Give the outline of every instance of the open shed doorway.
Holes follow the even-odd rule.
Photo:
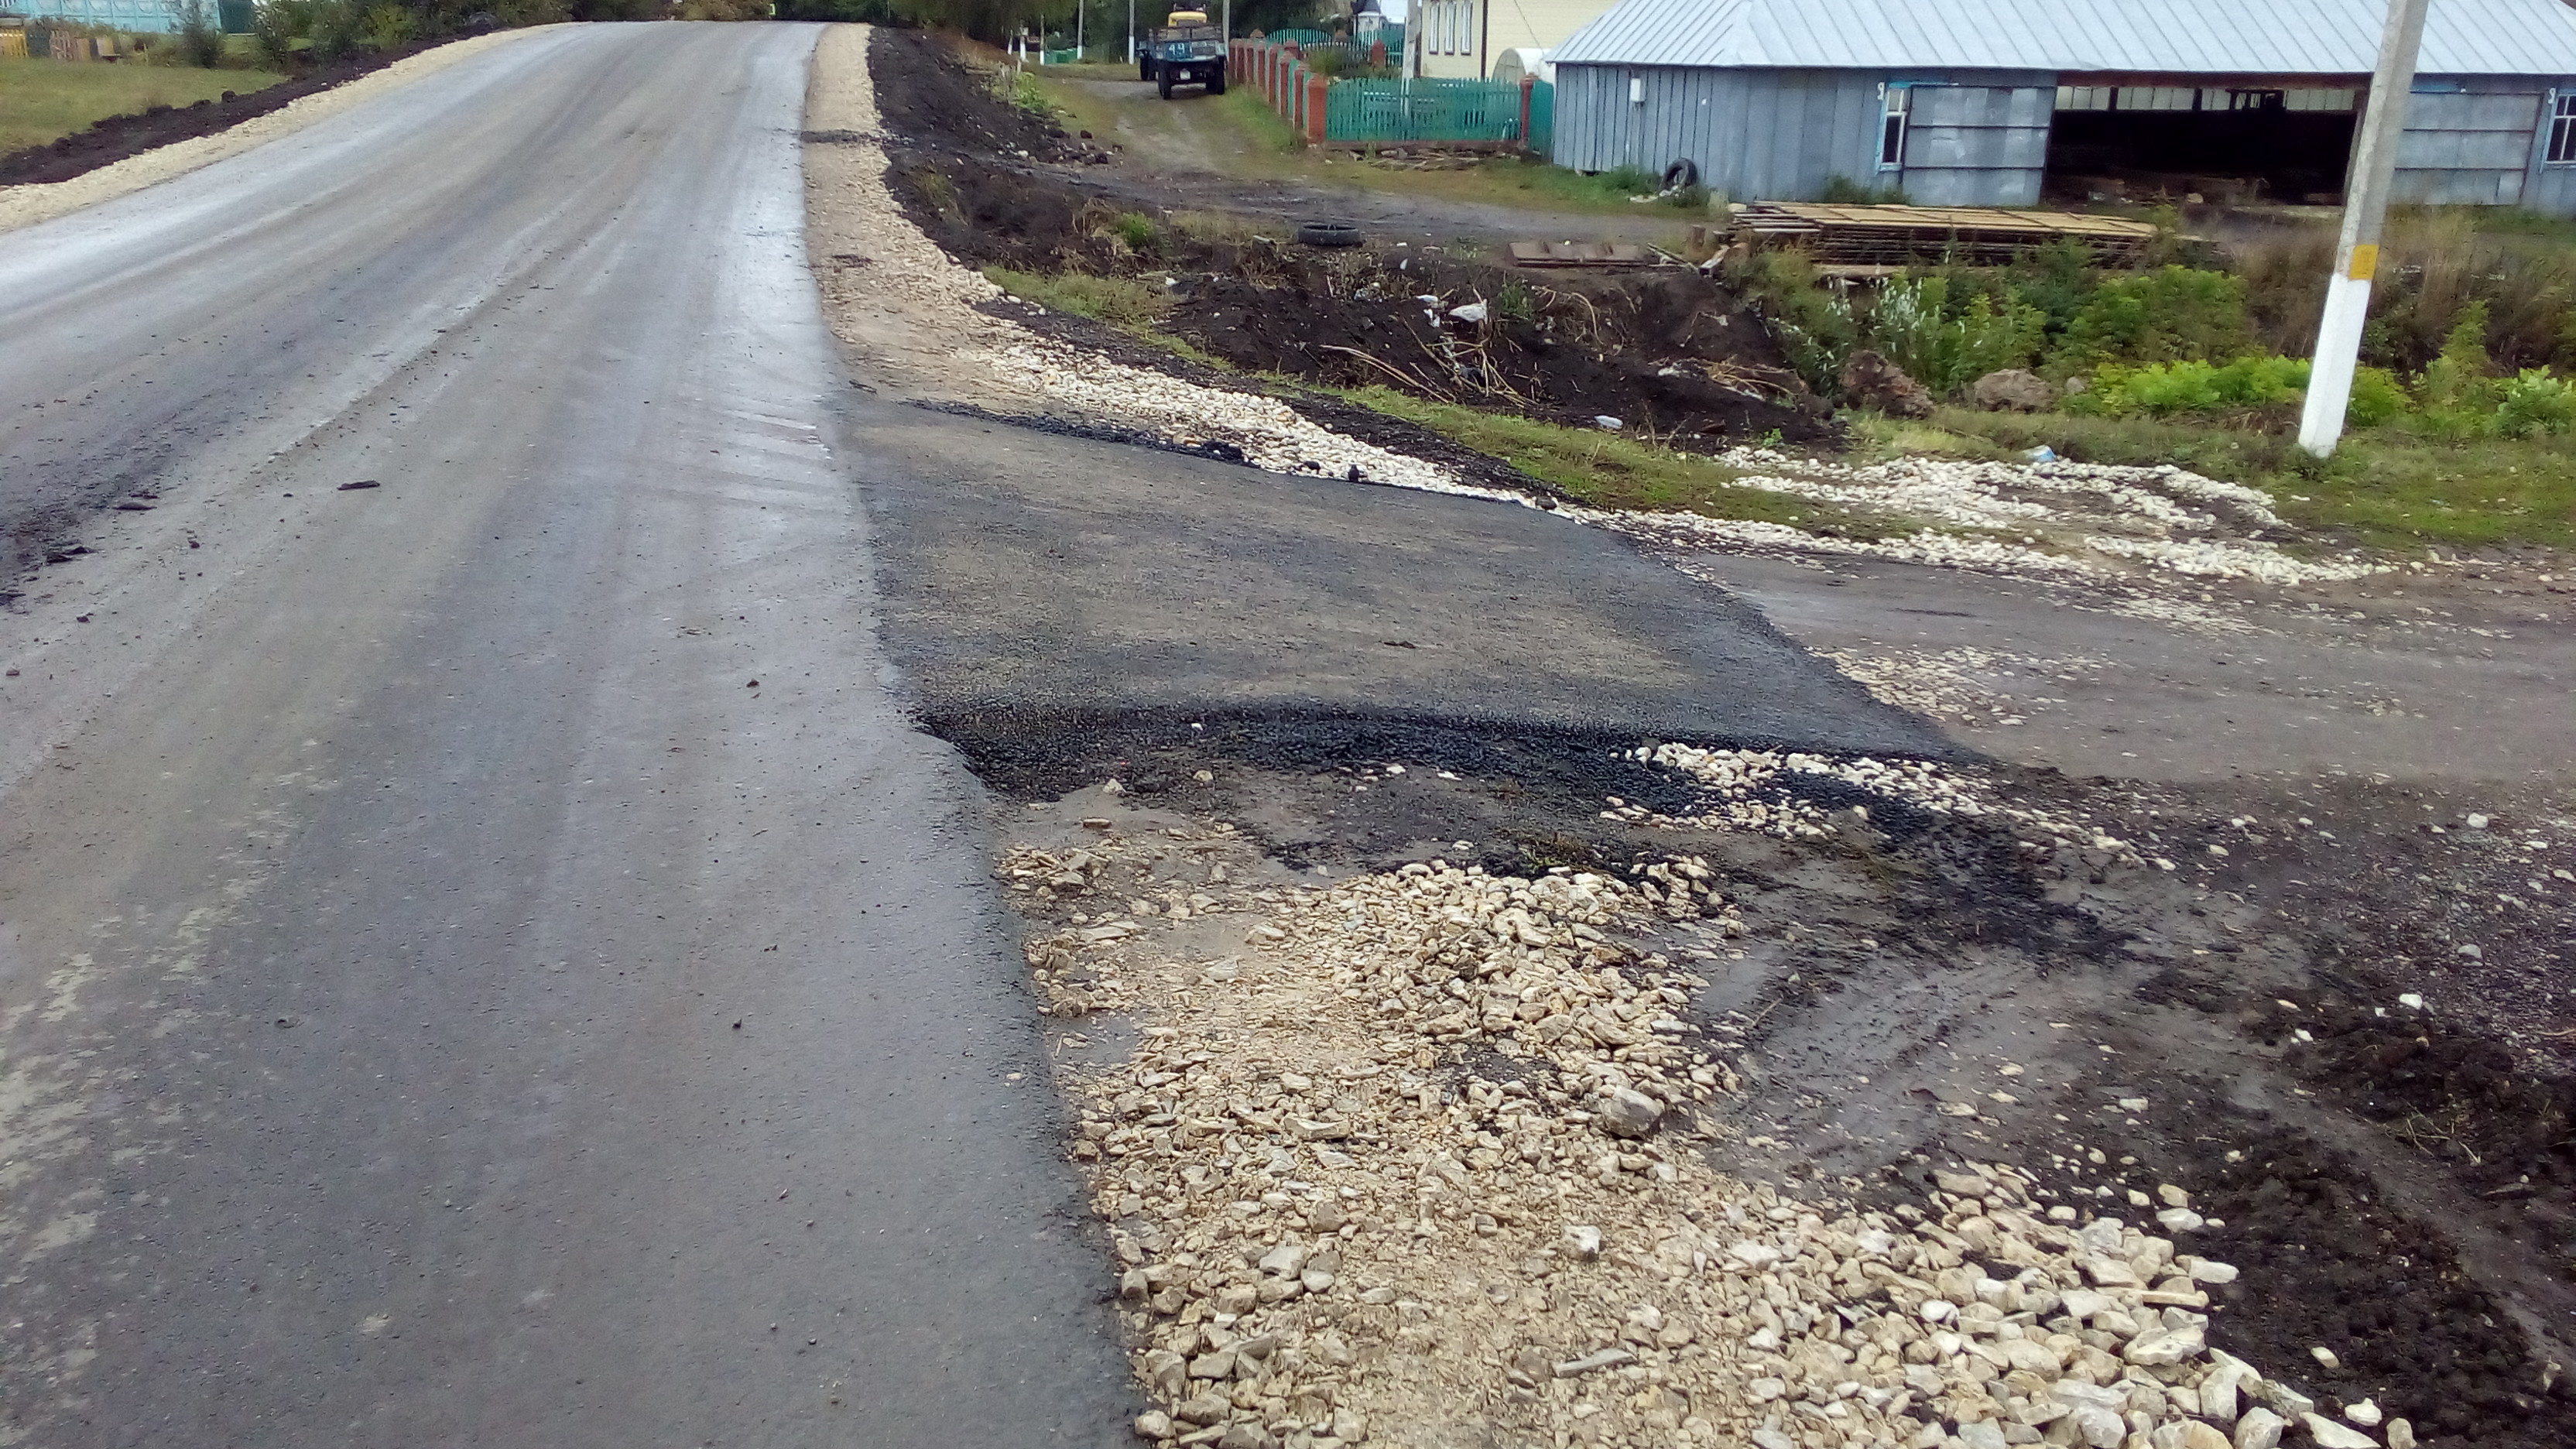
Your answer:
[[[2109,84],[2058,87],[2047,156],[2044,191],[2061,200],[2182,200],[2195,195],[2213,203],[2284,202],[2330,204],[2340,201],[2361,89],[2248,84],[2225,87]]]

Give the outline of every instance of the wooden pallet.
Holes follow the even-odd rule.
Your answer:
[[[2076,213],[1999,208],[1764,203],[1746,206],[1734,219],[1733,238],[1757,246],[1804,248],[1821,267],[1900,267],[1910,262],[1954,257],[1965,262],[1991,265],[2009,262],[2019,252],[2063,239],[2075,239],[2092,249],[2101,261],[2115,263],[2136,259],[2154,239],[2157,228],[2151,223]]]
[[[1603,269],[1646,268],[1674,265],[1674,258],[1658,249],[1646,246],[1592,242],[1514,242],[1509,247],[1515,266],[1544,269]]]

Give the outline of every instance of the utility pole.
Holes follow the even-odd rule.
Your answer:
[[[1134,65],[1137,61],[1135,0],[1128,0],[1127,37],[1127,64]]]
[[[2298,439],[2302,449],[2319,458],[2331,455],[2342,434],[2373,282],[2378,265],[2390,190],[2426,18],[2427,0],[2390,0],[2377,66],[2355,141],[2334,272],[2330,277]]]
[[[1077,12],[1076,59],[1078,63],[1085,58],[1085,20],[1087,13],[1087,0],[1077,0]]]

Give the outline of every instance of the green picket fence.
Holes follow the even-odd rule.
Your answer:
[[[1333,38],[1329,33],[1317,29],[1299,28],[1290,28],[1269,32],[1266,37],[1267,43],[1278,45],[1296,44],[1302,48],[1330,43]]]
[[[1531,152],[1543,157],[1552,155],[1553,111],[1556,87],[1550,82],[1538,81],[1531,87],[1526,145]]]
[[[1039,64],[1049,66],[1075,64],[1083,58],[1079,48],[1067,48],[1059,50],[1042,50],[1039,54]]]
[[[1414,79],[1410,80],[1347,80],[1334,83],[1327,93],[1326,139],[1339,142],[1400,143],[1479,141],[1494,142],[1522,140],[1522,89],[1518,84],[1464,79]]]

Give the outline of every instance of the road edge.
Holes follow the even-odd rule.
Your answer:
[[[489,32],[429,49],[216,133],[178,141],[137,154],[64,181],[0,186],[0,235],[34,225],[171,180],[295,132],[370,99],[516,39],[569,27],[559,24]]]

